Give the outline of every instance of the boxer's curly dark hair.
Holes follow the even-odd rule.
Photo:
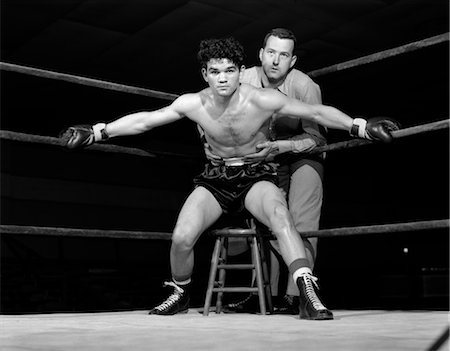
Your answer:
[[[200,43],[199,50],[197,56],[202,69],[207,67],[207,62],[211,59],[228,59],[239,67],[243,65],[245,58],[245,53],[242,45],[233,37],[217,39],[212,39],[202,40]]]

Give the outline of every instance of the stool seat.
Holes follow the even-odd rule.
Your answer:
[[[256,228],[224,228],[211,231],[211,235],[215,237],[215,243],[211,261],[210,272],[203,313],[204,316],[208,316],[213,293],[217,293],[216,306],[216,313],[222,312],[222,303],[223,293],[252,292],[258,294],[261,314],[264,315],[267,313],[266,305],[271,313],[273,309],[271,298],[271,294],[268,269],[266,258],[266,249],[267,251],[266,239],[272,237],[255,227]],[[252,259],[252,263],[227,264],[228,251],[228,238],[238,238],[248,238],[250,246]],[[236,287],[225,287],[226,270],[254,270],[256,281],[256,286]],[[218,280],[215,279],[218,273]]]

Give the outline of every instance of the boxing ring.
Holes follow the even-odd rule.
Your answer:
[[[185,341],[183,348],[189,350],[219,349],[223,350],[246,349],[270,350],[275,345],[285,350],[296,350],[300,344],[306,349],[323,350],[360,350],[365,348],[371,350],[438,350],[448,341],[448,311],[358,311],[334,310],[335,320],[328,322],[309,322],[296,320],[293,316],[270,315],[265,318],[257,315],[241,314],[221,314],[203,318],[197,309],[191,309],[188,314],[169,317],[154,316],[150,317],[143,311],[71,314],[65,313],[48,315],[0,316],[1,329],[0,346],[8,350],[25,349],[43,350],[56,349],[73,350],[134,349],[148,349],[145,345],[165,345],[165,349],[178,349],[178,338]],[[139,231],[87,229],[59,227],[25,226],[0,224],[0,233],[9,235],[104,238],[146,240],[170,240],[172,233]],[[433,220],[365,226],[343,227],[300,233],[305,237],[325,238],[351,236],[368,236],[427,231],[428,236],[449,229],[449,219],[438,218]],[[13,72],[126,93],[173,101],[177,95],[56,72],[8,63],[0,62],[0,69]],[[449,32],[437,36],[313,71],[307,74],[313,77],[349,69],[449,41]],[[165,152],[156,152],[110,144],[98,144],[87,147],[85,152],[96,151],[153,158],[164,157],[183,157],[187,155]],[[28,144],[42,144],[60,147],[62,142],[56,137],[27,134],[14,131],[0,130],[0,139]],[[393,132],[394,139],[406,138],[449,128],[450,119],[405,128]],[[313,153],[332,152],[373,144],[367,140],[353,139],[316,148]]]

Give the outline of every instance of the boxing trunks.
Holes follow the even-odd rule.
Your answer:
[[[224,213],[235,213],[243,211],[245,198],[248,192],[254,184],[260,181],[268,181],[278,186],[278,178],[276,170],[276,164],[264,162],[252,163],[246,163],[240,158],[233,158],[220,161],[210,161],[206,164],[203,172],[193,179],[195,186],[202,186],[211,192],[220,205]]]

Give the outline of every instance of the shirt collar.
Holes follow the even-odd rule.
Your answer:
[[[264,88],[262,77],[263,75],[263,71],[261,66],[257,66],[257,72],[259,80],[259,84]],[[286,78],[281,85],[277,87],[277,91],[278,90],[285,95],[287,95],[286,80]]]

